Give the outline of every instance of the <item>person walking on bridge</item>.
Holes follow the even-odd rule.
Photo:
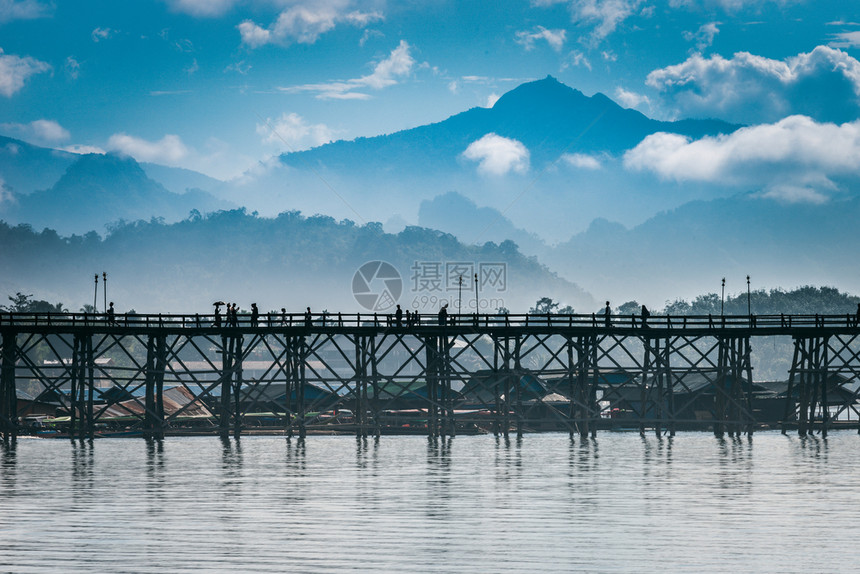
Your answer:
[[[445,303],[441,308],[438,314],[438,324],[441,326],[446,326],[448,321],[447,322],[448,313],[447,311],[448,303]]]

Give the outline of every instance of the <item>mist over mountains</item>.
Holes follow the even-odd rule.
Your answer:
[[[0,290],[31,292],[41,284],[62,301],[76,297],[54,286],[58,273],[84,276],[106,269],[129,281],[127,299],[181,310],[182,300],[192,304],[248,288],[279,309],[284,286],[300,300],[338,308],[356,304],[345,286],[356,268],[368,260],[391,260],[405,277],[416,261],[471,262],[506,261],[525,291],[510,294],[504,305],[522,311],[539,297],[548,294],[589,313],[597,300],[611,299],[614,304],[634,299],[654,305],[715,290],[722,276],[735,292],[745,289],[744,276],[752,275],[755,287],[833,286],[860,293],[860,272],[849,262],[859,246],[855,226],[860,210],[856,181],[846,178],[831,198],[812,195],[801,180],[787,197],[727,183],[661,178],[654,171],[629,169],[630,153],[650,137],[676,145],[679,140],[720,142],[747,129],[716,120],[657,121],[618,105],[601,93],[588,97],[550,77],[521,86],[502,96],[492,108],[474,108],[439,122],[392,134],[333,143],[272,158],[232,181],[219,181],[198,173],[107,154],[77,155],[0,137],[0,219],[8,223],[2,242]],[[55,230],[65,237],[18,227],[16,223]],[[105,237],[82,236],[92,230]],[[175,294],[193,292],[191,300]]]
[[[354,296],[354,277],[360,266],[373,260],[390,263],[400,275],[397,291],[379,281],[369,281],[370,292],[381,295],[387,287],[404,308],[434,315],[445,301],[454,311],[460,298],[466,313],[475,308],[473,273],[481,276],[479,287],[481,312],[495,313],[498,308],[526,309],[536,301],[535,291],[589,312],[597,310],[598,304],[579,287],[558,277],[535,259],[523,256],[512,242],[467,247],[452,236],[433,230],[411,227],[395,235],[385,233],[379,223],[362,226],[324,216],[305,217],[297,212],[285,212],[275,218],[260,218],[241,209],[194,216],[179,223],[152,221],[117,225],[105,240],[93,233],[65,238],[51,231],[36,232],[26,225],[12,226],[0,222],[0,244],[16,247],[0,251],[0,293],[37,293],[37,298],[62,302],[73,309],[93,300],[93,274],[108,271],[109,297],[121,311],[133,308],[139,312],[212,312],[211,303],[218,300],[238,302],[245,310],[255,301],[264,312],[283,308],[295,314],[310,306],[316,311],[393,313],[393,302],[375,309],[361,306]],[[459,293],[458,276],[464,276],[464,289]],[[104,308],[99,290],[98,308]]]

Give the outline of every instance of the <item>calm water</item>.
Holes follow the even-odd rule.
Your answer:
[[[848,432],[831,434],[827,441],[761,433],[749,440],[719,440],[705,433],[682,433],[672,439],[604,432],[595,441],[571,441],[562,434],[529,435],[520,441],[478,436],[431,441],[424,437],[384,437],[359,441],[352,437],[312,436],[303,441],[253,436],[224,442],[216,438],[169,438],[160,443],[134,439],[99,439],[93,445],[62,440],[23,439],[0,451],[0,572],[219,572],[248,571],[331,572],[848,572],[860,569],[857,530],[860,518],[860,435]]]

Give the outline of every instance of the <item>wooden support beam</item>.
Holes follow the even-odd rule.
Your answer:
[[[2,335],[2,352],[0,352],[0,427],[4,440],[16,437],[18,430],[16,376],[16,362],[18,349],[16,332],[12,330],[3,330]]]

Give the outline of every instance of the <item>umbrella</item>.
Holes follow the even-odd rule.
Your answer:
[[[217,301],[212,304],[215,306],[225,305],[226,304],[222,301]]]

